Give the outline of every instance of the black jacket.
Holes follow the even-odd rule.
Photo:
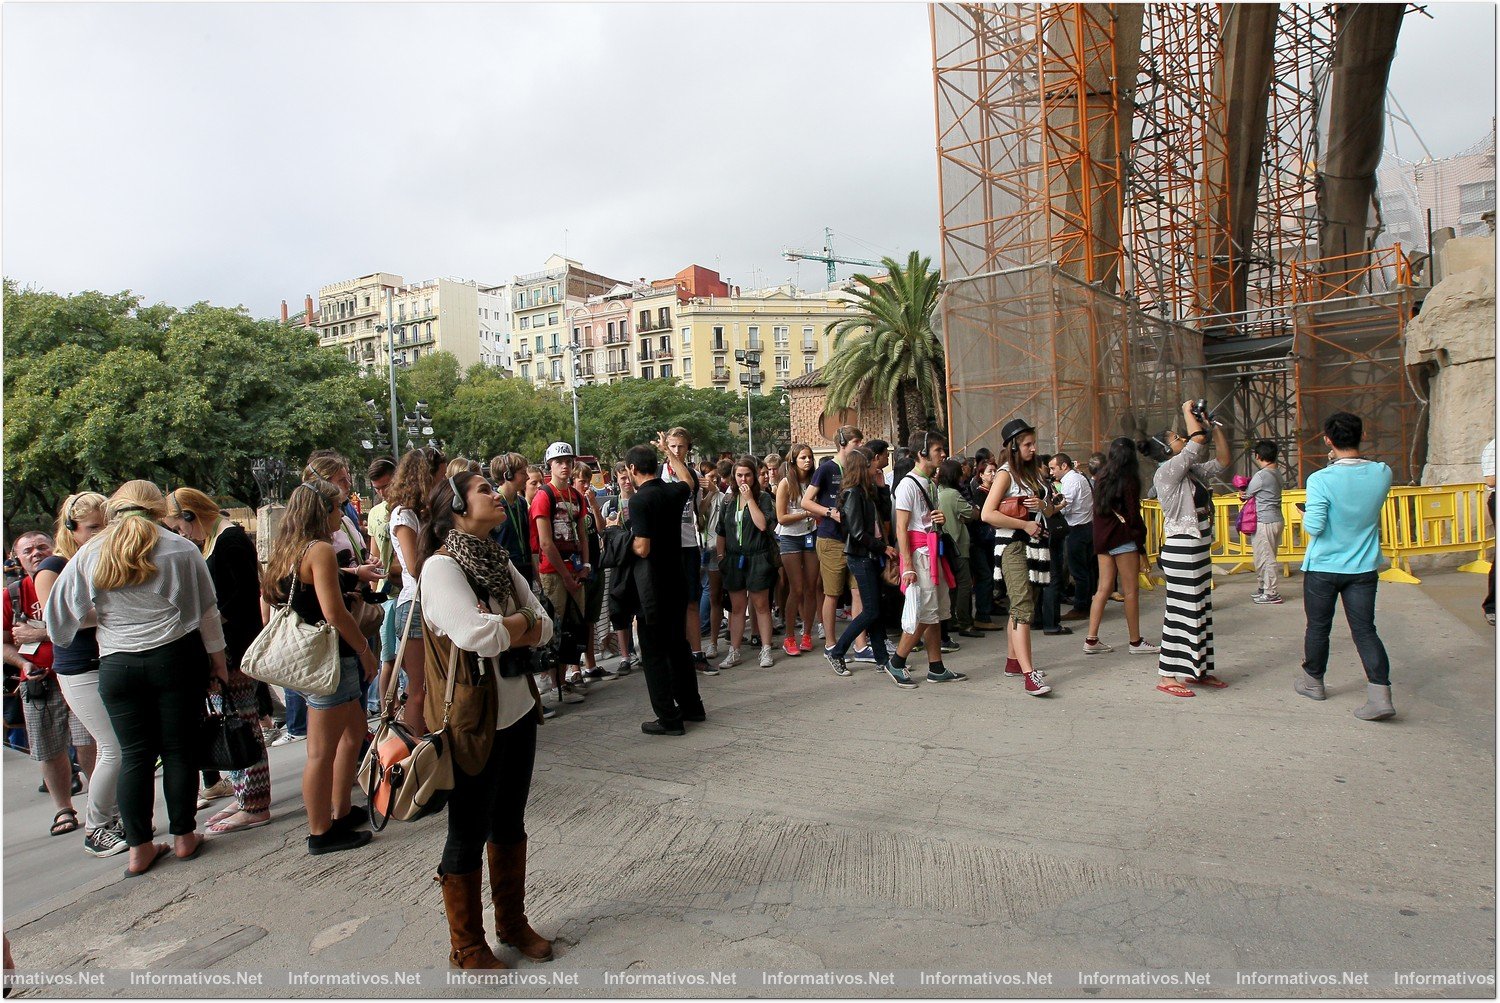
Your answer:
[[[846,534],[845,551],[846,556],[861,557],[879,556],[884,554],[884,545],[876,536],[880,516],[875,502],[868,491],[852,488],[841,492],[839,505]]]

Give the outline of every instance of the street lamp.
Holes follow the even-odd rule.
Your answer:
[[[568,343],[567,350],[571,358],[571,371],[570,388],[572,404],[573,430],[573,444],[575,456],[579,452],[580,445],[577,385],[582,376],[582,366],[579,356],[582,347],[576,338]]]
[[[392,317],[393,290],[389,287],[385,287],[385,321],[383,325],[377,325],[377,330],[383,329],[387,335],[389,392],[390,400],[390,443],[393,459],[399,462],[399,440],[397,412],[397,406],[394,327]]]
[[[251,468],[252,474],[257,486],[262,504],[278,504],[281,500],[281,490],[287,470],[287,463],[279,458],[265,457],[252,460]]]
[[[735,350],[735,360],[737,364],[746,367],[747,371],[739,375],[739,384],[745,388],[747,416],[747,453],[754,455],[753,438],[753,420],[751,408],[751,396],[763,383],[763,374],[760,370],[760,352],[756,350]]]

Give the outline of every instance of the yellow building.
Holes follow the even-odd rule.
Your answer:
[[[736,350],[759,352],[760,391],[765,393],[824,366],[829,361],[833,340],[831,329],[848,311],[850,299],[839,289],[806,293],[789,284],[745,292],[733,288],[730,295],[693,298],[676,306],[673,373],[695,387],[713,387],[741,392],[746,382],[739,378],[751,370],[736,361]],[[650,361],[643,361],[640,376],[650,379]],[[642,309],[639,298],[633,312],[639,315]]]
[[[512,349],[510,354],[513,374],[534,384],[560,390],[568,387],[572,361],[567,350],[571,339],[570,316],[575,309],[586,305],[590,297],[603,296],[619,285],[619,281],[584,269],[580,263],[559,255],[552,255],[544,264],[544,270],[515,277],[510,284],[511,306],[510,332]]]

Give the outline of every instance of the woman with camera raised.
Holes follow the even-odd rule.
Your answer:
[[[1212,570],[1209,552],[1213,536],[1213,502],[1206,480],[1221,471],[1230,461],[1230,449],[1222,426],[1213,422],[1214,459],[1205,459],[1211,417],[1203,401],[1182,404],[1183,430],[1169,429],[1162,438],[1174,455],[1157,468],[1153,481],[1163,514],[1163,539],[1158,562],[1166,578],[1167,592],[1160,646],[1158,690],[1174,697],[1193,697],[1195,692],[1183,684],[1225,688],[1228,683],[1214,675],[1214,652],[1212,630]]]
[[[454,785],[447,802],[448,832],[438,872],[451,941],[450,965],[456,969],[505,968],[486,942],[483,920],[481,856],[487,855],[498,939],[536,962],[551,959],[553,946],[530,927],[524,909],[527,843],[525,812],[533,769],[541,702],[530,669],[530,647],[548,643],[554,627],[508,552],[490,536],[507,515],[491,484],[479,474],[461,473],[437,482],[428,498],[419,554],[419,602],[425,624],[422,640],[429,698],[424,708],[430,734],[447,727],[453,756]],[[451,708],[444,701],[450,671],[457,673]]]

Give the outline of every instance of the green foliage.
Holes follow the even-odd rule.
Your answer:
[[[828,404],[830,411],[851,406],[867,391],[875,401],[898,401],[896,412],[898,440],[904,443],[914,424],[941,413],[944,349],[933,328],[933,317],[941,286],[940,275],[931,269],[931,261],[913,250],[904,266],[888,256],[882,262],[888,273],[886,281],[876,281],[864,275],[854,275],[856,307],[853,315],[834,324],[834,355],[823,371],[828,383]],[[926,415],[908,414],[908,390],[914,389]]]
[[[148,478],[167,488],[193,485],[217,497],[254,504],[259,498],[249,467],[255,457],[273,456],[298,464],[312,449],[329,446],[354,456],[365,419],[353,366],[339,353],[318,347],[314,332],[251,318],[242,308],[230,309],[200,303],[181,311],[165,305],[145,306],[129,291],[112,296],[90,291],[67,297],[21,288],[8,279],[3,286],[6,341],[4,446],[5,518],[10,529],[50,524],[57,505],[70,492],[87,489],[108,493],[128,478]]]

